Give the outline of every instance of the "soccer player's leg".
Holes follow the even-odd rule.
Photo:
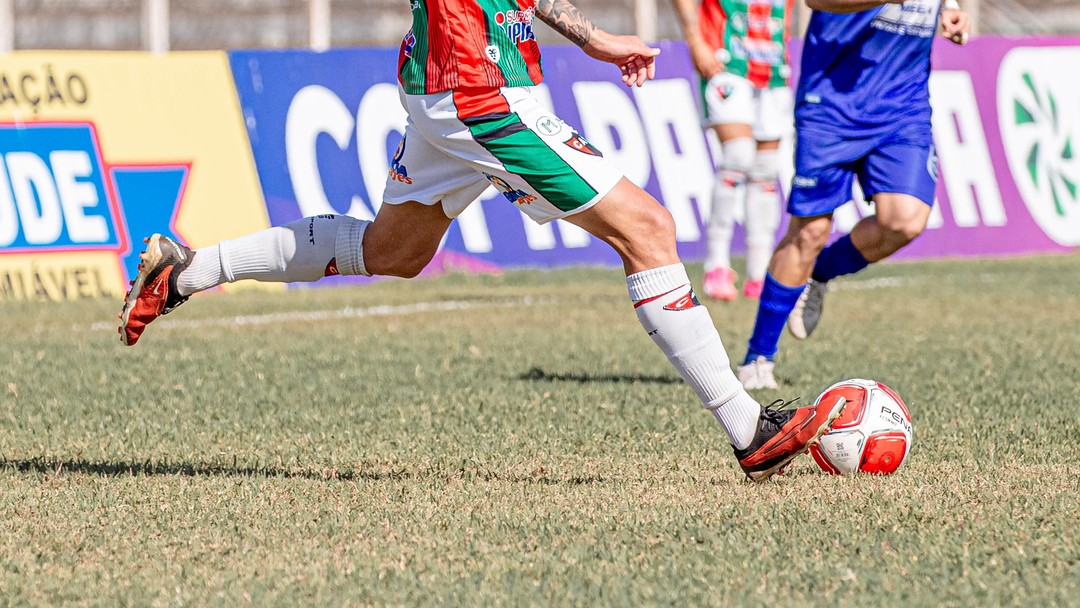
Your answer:
[[[776,233],[780,220],[781,208],[778,184],[781,159],[778,151],[782,138],[790,134],[792,127],[792,94],[788,87],[755,90],[756,112],[753,127],[753,136],[757,143],[757,149],[748,177],[745,220],[747,256],[746,278],[743,284],[743,294],[750,298],[759,298],[763,290],[765,276],[776,241]]]
[[[722,146],[721,159],[716,171],[712,195],[712,202],[707,229],[707,248],[703,291],[710,298],[729,301],[738,297],[735,282],[737,276],[731,265],[730,256],[736,211],[741,201],[747,194],[747,180],[755,159],[755,145],[752,126],[755,105],[754,88],[747,79],[725,72],[721,72],[702,84],[704,121],[715,133]]]
[[[185,246],[160,235],[150,236],[136,277],[119,316],[121,340],[127,345],[135,345],[148,324],[185,302],[190,295],[226,283],[247,279],[268,282],[312,282],[331,275],[383,275],[413,277],[430,261],[452,219],[445,210],[447,206],[461,210],[489,185],[469,167],[442,154],[409,126],[399,146],[387,183],[384,203],[373,222],[343,215],[329,214],[309,217],[191,251]]]
[[[818,258],[812,278],[823,283],[837,277],[857,272],[870,264],[886,258],[908,244],[924,230],[933,204],[937,178],[937,161],[928,125],[912,125],[903,128],[878,145],[867,155],[858,172],[859,181],[868,200],[874,200],[876,213],[860,221],[849,234],[839,239],[825,249]]]
[[[786,409],[781,401],[764,408],[750,397],[732,372],[723,344],[708,312],[697,299],[675,249],[674,224],[669,213],[650,196],[624,178],[598,204],[566,219],[610,244],[624,260],[628,290],[640,323],[702,402],[720,422],[727,433],[740,466],[750,479],[761,482],[781,470],[818,440],[840,414],[843,404]]]
[[[874,263],[888,257],[914,240],[925,228],[932,209],[937,178],[937,158],[929,134],[913,127],[901,131],[895,138],[880,145],[868,155],[858,177],[867,195],[875,203],[875,214],[860,221],[853,229],[850,235],[852,246],[867,263]]]
[[[831,213],[846,201],[854,179],[852,163],[860,157],[860,151],[845,143],[837,134],[804,129],[799,132],[800,144],[796,149],[796,171],[788,204],[788,212],[792,216],[786,233],[777,246],[770,261],[747,354],[737,373],[749,388],[774,388],[776,384],[773,367],[781,333],[804,291],[815,259],[827,241],[832,227]],[[828,150],[834,155],[828,158],[822,150]]]

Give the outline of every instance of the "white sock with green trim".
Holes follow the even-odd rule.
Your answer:
[[[719,420],[734,446],[740,449],[745,448],[753,438],[760,413],[760,405],[748,395],[732,371],[729,360],[719,335],[706,308],[697,301],[683,264],[679,263],[639,272],[627,277],[628,290],[638,318],[645,330],[665,354],[683,378],[693,389],[705,407]]]
[[[181,295],[188,295],[225,283],[245,279],[252,279],[265,282],[310,282],[335,274],[347,275],[368,274],[364,266],[361,248],[363,234],[370,222],[341,215],[324,215],[304,218],[286,225],[271,228],[196,250],[192,263],[177,277],[177,288]]]

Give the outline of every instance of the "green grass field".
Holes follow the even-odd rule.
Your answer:
[[[884,264],[837,285],[819,333],[803,344],[785,337],[777,370],[783,389],[759,394],[762,400],[799,396],[807,403],[836,379],[867,376],[892,385],[907,401],[915,422],[915,447],[898,475],[883,478],[826,476],[805,456],[785,475],[762,485],[744,482],[720,428],[639,328],[618,270],[590,269],[386,282],[365,288],[205,295],[153,326],[138,347],[123,348],[114,331],[115,302],[0,305],[0,594],[5,604],[146,605],[628,605],[1047,606],[1080,604],[1080,336],[1080,255],[1003,260]],[[709,305],[733,359],[742,355],[756,304]]]

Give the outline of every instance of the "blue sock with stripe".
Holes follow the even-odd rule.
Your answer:
[[[744,364],[753,361],[760,355],[772,361],[777,351],[780,336],[788,317],[806,286],[789,287],[780,283],[767,273],[765,279],[763,291],[761,295],[754,329],[748,344],[748,350]]]
[[[826,282],[839,276],[855,273],[867,267],[870,263],[858,250],[852,242],[850,234],[842,237],[823,249],[817,259],[812,275],[813,280],[817,282]]]

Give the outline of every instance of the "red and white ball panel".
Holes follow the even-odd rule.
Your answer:
[[[812,457],[824,471],[834,474],[849,474],[857,472],[876,474],[889,474],[897,470],[909,452],[913,436],[910,414],[902,399],[889,387],[873,380],[853,379],[836,383],[824,391],[816,403],[827,403],[843,397],[848,401],[839,419],[834,423],[833,430],[822,437],[819,444],[811,448]]]

